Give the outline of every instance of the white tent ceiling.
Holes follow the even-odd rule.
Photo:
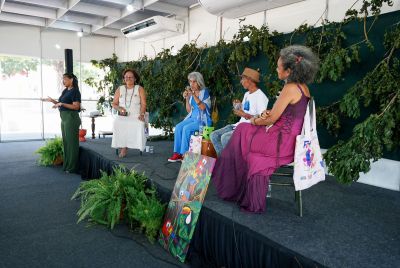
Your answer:
[[[82,31],[87,34],[96,34],[117,37],[122,36],[120,29],[131,24],[156,15],[186,17],[188,16],[189,7],[197,3],[197,0],[0,0],[0,21],[32,25],[47,28],[54,28],[75,31]],[[129,3],[134,6],[134,11],[128,11],[126,7]]]

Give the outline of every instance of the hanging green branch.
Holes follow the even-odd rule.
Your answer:
[[[368,172],[372,161],[376,161],[383,156],[384,150],[391,151],[400,145],[400,131],[398,127],[400,120],[400,89],[399,85],[400,77],[400,60],[398,56],[400,51],[400,25],[395,29],[385,34],[385,45],[390,47],[386,57],[370,72],[360,81],[355,84],[348,92],[340,103],[340,111],[349,117],[356,118],[360,117],[360,101],[363,101],[364,106],[369,106],[373,101],[377,102],[378,109],[377,113],[372,114],[364,121],[356,126],[353,131],[353,134],[348,141],[341,141],[336,145],[329,149],[324,156],[329,170],[340,182],[347,183],[358,180],[360,172]]]

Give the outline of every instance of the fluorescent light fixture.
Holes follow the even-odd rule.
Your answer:
[[[55,48],[58,49],[62,48],[61,47],[59,44],[55,44]]]
[[[126,9],[130,12],[134,11],[134,8],[132,4],[128,4],[126,7]]]

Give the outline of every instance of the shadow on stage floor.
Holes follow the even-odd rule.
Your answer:
[[[201,266],[232,267],[396,267],[400,262],[400,245],[399,241],[400,233],[400,196],[398,192],[357,183],[350,186],[341,185],[329,176],[327,180],[303,192],[303,218],[299,217],[295,205],[293,187],[272,186],[272,197],[267,199],[267,211],[263,214],[257,215],[241,212],[234,203],[226,202],[219,199],[211,182],[208,190],[188,256],[189,263],[194,266],[201,261]],[[140,155],[138,150],[129,150],[127,157],[120,160],[111,146],[111,138],[91,140],[81,144],[81,173],[83,178],[87,179],[100,177],[99,169],[110,171],[113,165],[120,164],[146,174],[156,186],[162,200],[168,203],[181,163],[170,163],[166,160],[172,153],[173,145],[171,141],[147,142],[154,147],[154,154],[144,153]]]

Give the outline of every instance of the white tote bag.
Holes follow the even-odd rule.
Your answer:
[[[304,119],[303,126],[301,134],[296,137],[296,143],[294,161],[294,171],[293,178],[296,191],[306,189],[319,182],[325,180],[325,176],[324,163],[321,152],[318,139],[316,127],[316,119],[315,104],[313,99],[310,99]]]

